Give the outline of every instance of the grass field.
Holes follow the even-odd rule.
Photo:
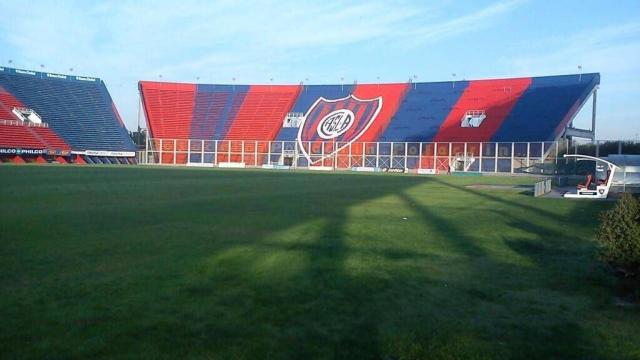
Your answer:
[[[501,177],[425,177],[384,174],[346,174],[125,167],[0,166],[0,358],[227,358],[278,359],[339,358],[351,359],[490,358],[640,358],[640,311],[614,306],[615,279],[597,259],[593,233],[598,213],[612,203],[535,198],[520,191],[470,189],[465,184],[531,184],[534,179]]]

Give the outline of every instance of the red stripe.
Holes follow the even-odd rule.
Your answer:
[[[361,104],[357,112],[357,113],[354,114],[356,119],[360,119],[363,115],[368,106],[374,106],[371,104],[366,103],[368,104]],[[356,126],[352,126],[343,136],[342,138],[346,139],[350,139],[357,127]],[[353,110],[353,107],[354,109],[356,103],[352,103],[349,109],[349,110]]]
[[[456,141],[474,142],[479,141],[489,141],[494,134],[509,114],[519,99],[531,84],[531,78],[520,78],[518,79],[483,80],[470,81],[469,85],[458,100],[441,126],[433,141],[439,142]],[[461,127],[463,116],[470,110],[485,110],[486,118],[478,128]]]
[[[274,140],[282,126],[283,120],[292,107],[301,89],[301,85],[252,85],[247,93],[239,110],[231,123],[225,139],[230,140],[255,140],[270,141]]]
[[[10,93],[4,89],[5,88],[0,87],[0,119],[9,120],[14,120],[15,118],[11,110],[15,107],[25,107],[22,103]]]
[[[380,96],[382,97],[382,106],[376,118],[369,128],[355,142],[365,142],[376,141],[384,131],[388,125],[391,119],[396,112],[406,92],[409,88],[410,84],[406,83],[400,83],[398,84],[371,84],[357,85],[353,91],[353,95],[360,99],[364,100],[373,99]]]
[[[152,136],[157,138],[174,139],[188,139],[191,132],[191,121],[193,112],[196,89],[196,84],[165,83],[141,81],[140,86],[144,102],[144,106],[149,127],[152,131]]]

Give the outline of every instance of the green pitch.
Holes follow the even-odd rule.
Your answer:
[[[640,311],[614,306],[614,280],[597,258],[593,232],[599,212],[612,203],[535,198],[521,190],[482,190],[465,187],[471,184],[532,184],[532,178],[480,177],[426,177],[385,174],[335,174],[273,171],[69,166],[0,166],[0,353],[2,358],[201,358],[306,359],[315,358],[376,359],[463,358],[640,358]]]

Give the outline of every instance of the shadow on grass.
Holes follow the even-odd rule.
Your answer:
[[[78,207],[71,230],[55,210],[37,225],[62,236],[50,239],[71,253],[55,255],[47,266],[37,265],[20,276],[42,277],[40,292],[30,308],[16,305],[34,292],[24,292],[4,302],[3,348],[16,354],[37,357],[53,353],[82,357],[119,356],[231,358],[335,358],[364,359],[510,357],[585,357],[594,349],[579,323],[592,300],[576,286],[566,291],[561,286],[576,277],[562,277],[579,269],[587,251],[571,251],[571,246],[561,247],[567,232],[552,230],[564,221],[573,221],[573,213],[563,220],[551,210],[518,201],[518,194],[503,197],[470,189],[437,178],[250,172],[141,170],[132,188],[121,194],[82,193],[67,199],[67,208]],[[442,184],[448,191],[428,193],[435,199],[453,195],[467,207],[483,199],[496,208],[496,233],[489,236],[474,233],[473,222],[461,224],[454,213],[429,205],[429,199],[417,198],[408,190]],[[132,179],[132,174],[114,175],[115,169],[95,169],[92,176],[78,173],[73,181],[95,181],[105,188]],[[69,262],[67,270],[79,273],[71,282],[51,269],[61,259]],[[96,209],[86,207],[84,196],[104,205]],[[402,215],[412,212],[417,222],[402,222]],[[19,280],[10,276],[1,283],[5,289]],[[112,278],[101,278],[105,265],[115,274]],[[6,254],[24,257],[35,256],[26,252]],[[16,219],[14,231],[26,223]],[[87,226],[99,218],[103,225]],[[121,218],[124,207],[131,218]],[[109,208],[113,202],[123,206]]]

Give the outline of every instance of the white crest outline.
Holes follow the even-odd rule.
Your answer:
[[[306,112],[302,120],[298,131],[297,140],[298,145],[301,151],[308,161],[310,165],[323,161],[326,159],[331,157],[338,152],[347,147],[361,137],[368,129],[377,117],[382,108],[383,104],[382,96],[369,99],[361,99],[352,94],[342,98],[330,100],[323,97],[319,97]],[[333,103],[349,99],[350,98],[362,102],[378,101],[378,107],[364,128],[351,140],[329,153],[314,161],[311,160],[310,156],[304,147],[304,144],[301,138],[307,118],[314,108],[322,101],[329,103]],[[308,144],[311,141],[307,141]]]

